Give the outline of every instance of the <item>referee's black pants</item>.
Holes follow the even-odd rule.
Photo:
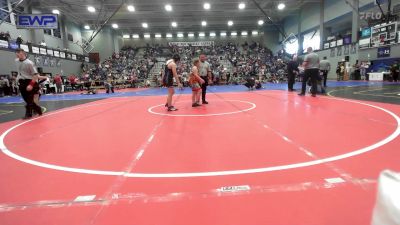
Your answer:
[[[288,89],[289,91],[293,91],[294,89],[293,90],[293,86],[295,83],[295,75],[294,73],[290,73],[289,71],[288,76]]]
[[[306,85],[308,80],[311,79],[311,87],[312,85],[311,92],[314,96],[315,95],[317,90],[317,81],[319,74],[319,69],[306,69],[305,72],[304,77],[302,83],[302,87],[301,94],[305,94],[306,92]]]
[[[203,77],[204,76],[200,77],[205,81],[201,86],[202,90],[202,102],[206,102],[206,95],[208,83],[208,78],[207,76]]]
[[[33,110],[34,111],[40,115],[42,114],[42,110],[40,106],[37,105],[34,101],[34,95],[37,94],[38,94],[39,89],[37,84],[36,83],[37,87],[34,87],[33,90],[29,91],[26,90],[27,86],[30,84],[31,80],[32,79],[20,79],[19,82],[19,88],[21,95],[23,99],[26,103],[26,110],[25,117],[27,118],[32,117]]]

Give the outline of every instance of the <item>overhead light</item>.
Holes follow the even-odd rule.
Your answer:
[[[238,8],[242,10],[243,9],[247,6],[243,3],[240,3],[238,6]]]
[[[177,37],[182,38],[184,37],[184,34],[183,33],[179,33],[178,32]]]
[[[133,33],[132,38],[137,39],[139,39],[139,35],[138,34],[134,34]]]
[[[86,25],[85,24],[84,29],[89,30],[90,28],[90,26],[88,25]]]
[[[279,3],[277,7],[279,10],[282,10],[287,6],[283,3]]]
[[[148,28],[148,24],[146,23],[142,23],[142,27],[144,28]]]
[[[149,38],[152,36],[149,34],[144,34],[144,38],[148,39]]]
[[[246,31],[242,31],[241,34],[243,36],[247,36],[248,34],[248,32]]]
[[[258,35],[258,31],[252,31],[252,35]]]
[[[205,37],[205,33],[204,32],[200,32],[202,33],[199,33],[199,37]]]
[[[189,32],[188,37],[194,37],[194,33],[190,33]]]
[[[263,20],[259,20],[258,22],[258,26],[259,24],[260,26],[264,24],[264,21]]]
[[[173,27],[177,27],[177,22],[172,22],[171,25]]]
[[[237,36],[237,32],[231,32],[231,36]]]
[[[97,10],[92,6],[88,6],[88,8],[87,8],[89,12],[95,13],[94,12]]]
[[[52,10],[52,13],[55,14],[59,15],[60,13],[60,11],[56,9]]]
[[[128,11],[133,12],[135,11],[135,7],[132,5],[128,5],[127,8]]]
[[[233,21],[228,21],[228,26],[233,26]]]
[[[112,24],[112,26],[114,29],[118,29],[119,28],[118,24]]]
[[[168,38],[172,38],[174,36],[170,33],[167,33],[166,36]]]
[[[172,6],[170,4],[166,4],[168,5],[165,5],[165,10],[168,11],[172,11]]]
[[[215,37],[216,35],[216,33],[215,32],[211,32],[210,35],[210,37]]]
[[[160,34],[155,34],[155,38],[161,38],[163,36]]]
[[[206,21],[202,21],[201,24],[202,26],[206,26],[207,24],[207,22]]]
[[[210,8],[210,4],[208,3],[204,3],[203,7],[205,8],[203,9],[209,10]]]
[[[227,36],[226,32],[222,32],[221,31],[220,36]]]
[[[122,36],[124,37],[122,38],[129,39],[130,37],[130,35],[126,34]]]

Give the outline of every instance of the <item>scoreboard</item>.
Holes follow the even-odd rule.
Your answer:
[[[393,23],[383,24],[375,26],[371,28],[371,47],[377,47],[389,45],[397,43],[397,23],[395,22]]]

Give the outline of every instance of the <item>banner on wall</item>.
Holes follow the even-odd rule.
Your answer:
[[[49,49],[47,49],[47,54],[51,56],[55,55],[53,54],[53,50]]]
[[[32,46],[32,52],[35,54],[40,54],[40,50],[39,47]]]
[[[22,15],[17,15],[16,25],[17,29],[58,29],[58,15],[54,14],[20,14]]]
[[[214,45],[214,41],[198,41],[196,42],[169,42],[169,46],[176,46],[180,47],[193,46],[212,46]]]
[[[9,46],[8,42],[4,40],[0,40],[0,47],[4,48],[8,48],[8,44]]]
[[[40,54],[45,55],[47,55],[47,50],[44,48],[40,48]]]

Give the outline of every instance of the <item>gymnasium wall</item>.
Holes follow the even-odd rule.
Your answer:
[[[45,34],[42,29],[35,30],[21,29],[17,29],[12,19],[12,23],[7,23],[5,22],[0,25],[0,31],[7,32],[7,30],[10,34],[12,39],[16,39],[20,34],[25,42],[29,42],[33,43],[38,44],[43,40],[45,41],[48,47],[56,48],[58,47],[61,49],[68,48],[71,52],[79,54],[83,53],[82,49],[77,45],[73,43],[77,41],[81,42],[82,40],[81,29],[79,25],[67,20],[65,21],[67,32],[68,33],[72,34],[73,38],[73,42],[68,40],[66,45],[64,45],[63,39],[68,37],[63,37],[59,38],[51,35]],[[38,10],[33,10],[34,13],[42,13]]]
[[[217,44],[225,44],[229,42],[240,44],[256,42],[260,43],[269,48],[274,52],[280,49],[279,46],[279,34],[276,30],[272,29],[265,29],[264,32],[261,32],[257,35],[253,35],[249,32],[248,36],[241,36],[241,31],[237,31],[238,36],[229,36],[220,37],[218,33],[216,37],[186,37],[180,38],[176,37],[170,38],[155,38],[153,37],[149,39],[139,38],[141,39],[133,39],[131,38],[127,39],[123,39],[123,46],[145,47],[148,43],[150,45],[154,45],[158,44],[163,46],[167,46],[169,42],[182,42],[205,41],[213,41]]]
[[[103,61],[109,57],[117,50],[119,51],[119,49],[115,49],[114,40],[114,39],[118,38],[114,34],[112,29],[108,27],[105,27],[93,40],[91,43],[92,44],[94,48],[93,48],[92,52],[98,52],[100,55],[100,61]],[[82,30],[82,38],[88,40],[91,36],[93,32],[92,30]]]
[[[60,67],[51,67],[47,66],[47,67],[43,66],[43,72],[45,73],[60,74],[67,75],[71,74],[80,75],[80,69],[81,63],[82,62],[63,59],[58,59],[62,62]],[[13,51],[3,50],[0,49],[0,74],[11,74],[11,71],[17,71],[16,65],[15,62],[16,56],[14,52]],[[29,57],[34,63],[33,55],[29,55]]]

